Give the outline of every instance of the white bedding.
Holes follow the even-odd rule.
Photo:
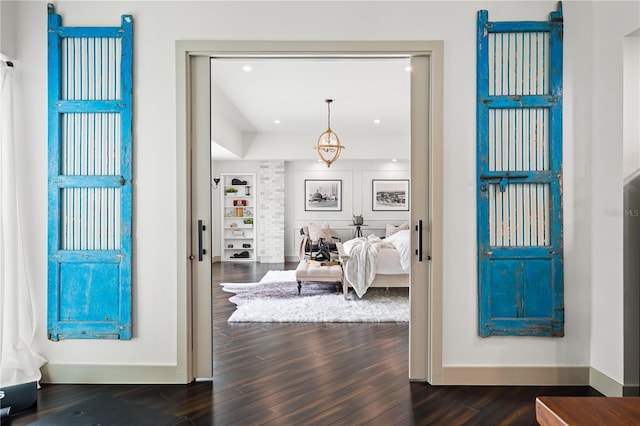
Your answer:
[[[400,267],[402,270],[402,272],[393,272],[396,273],[409,273],[410,269],[411,259],[411,251],[410,230],[401,230],[390,236],[384,240],[384,241],[393,245],[397,252]]]
[[[374,235],[350,240],[343,243],[344,250],[349,259],[344,265],[345,278],[354,289],[358,297],[362,297],[370,286],[377,274],[391,275],[396,274],[407,274],[410,269],[410,234],[408,230],[402,230],[384,240]]]
[[[388,275],[399,274],[403,274],[409,272],[402,268],[400,261],[400,256],[398,251],[394,248],[380,248],[378,254],[376,270],[376,274]]]

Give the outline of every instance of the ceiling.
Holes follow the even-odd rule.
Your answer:
[[[331,106],[331,128],[338,134],[396,133],[408,135],[410,127],[410,62],[407,58],[213,58],[211,64],[212,84],[218,87],[227,99],[218,99],[212,95],[212,111],[216,106],[216,102],[224,102],[226,110],[235,110],[234,124],[241,132],[254,133],[313,133],[319,136],[327,127],[327,99],[333,99]]]

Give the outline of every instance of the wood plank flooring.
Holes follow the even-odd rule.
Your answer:
[[[408,379],[408,325],[391,323],[381,324],[299,323],[226,323],[235,306],[227,300],[231,295],[220,290],[219,282],[256,282],[270,269],[294,269],[296,264],[216,263],[214,267],[213,298],[214,337],[214,381],[179,385],[45,385],[40,389],[37,407],[14,416],[1,425],[24,425],[70,406],[97,393],[105,393],[142,405],[164,411],[180,417],[179,425],[491,425],[535,425],[535,398],[539,395],[601,395],[590,387],[434,386],[423,383],[411,383]]]

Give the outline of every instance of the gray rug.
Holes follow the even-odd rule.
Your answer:
[[[221,283],[222,290],[236,294],[228,299],[238,306],[227,322],[409,322],[409,300],[407,288],[370,288],[361,300],[350,290],[348,300],[344,300],[342,292],[336,290],[341,288],[332,284],[308,282],[302,284],[301,294],[299,295],[294,271],[269,271],[259,283]]]
[[[132,426],[167,426],[176,423],[180,418],[167,413],[104,394],[98,394],[72,406],[31,423],[28,425],[45,426]]]

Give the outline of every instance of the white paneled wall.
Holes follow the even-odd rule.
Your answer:
[[[409,163],[401,161],[396,162],[375,160],[340,160],[328,169],[325,164],[314,161],[296,161],[270,160],[266,161],[213,161],[212,166],[212,176],[217,176],[221,173],[257,173],[257,260],[263,263],[278,263],[297,259],[298,247],[299,229],[311,222],[320,224],[329,223],[335,235],[344,240],[351,238],[353,231],[352,223],[353,215],[363,215],[367,226],[362,229],[365,235],[372,233],[383,236],[387,223],[397,225],[409,220],[409,211],[372,211],[372,179],[410,179]],[[338,179],[342,181],[342,210],[323,212],[305,211],[304,188],[304,179]],[[219,189],[213,189],[212,200],[212,223],[219,223]],[[219,255],[219,236],[214,233],[213,250],[214,261]]]
[[[331,226],[333,235],[345,240],[351,238],[353,231],[352,223],[354,215],[362,215],[367,226],[362,229],[365,235],[372,233],[383,237],[387,223],[397,225],[409,220],[410,211],[372,211],[372,179],[410,179],[409,163],[405,161],[393,162],[389,160],[344,160],[340,159],[328,169],[324,163],[313,161],[287,161],[286,166],[286,222],[285,251],[287,260],[293,260],[298,254],[297,245],[300,228],[312,222],[319,224],[327,223]],[[337,179],[342,181],[342,209],[338,211],[305,211],[305,199],[304,195],[305,179]]]

